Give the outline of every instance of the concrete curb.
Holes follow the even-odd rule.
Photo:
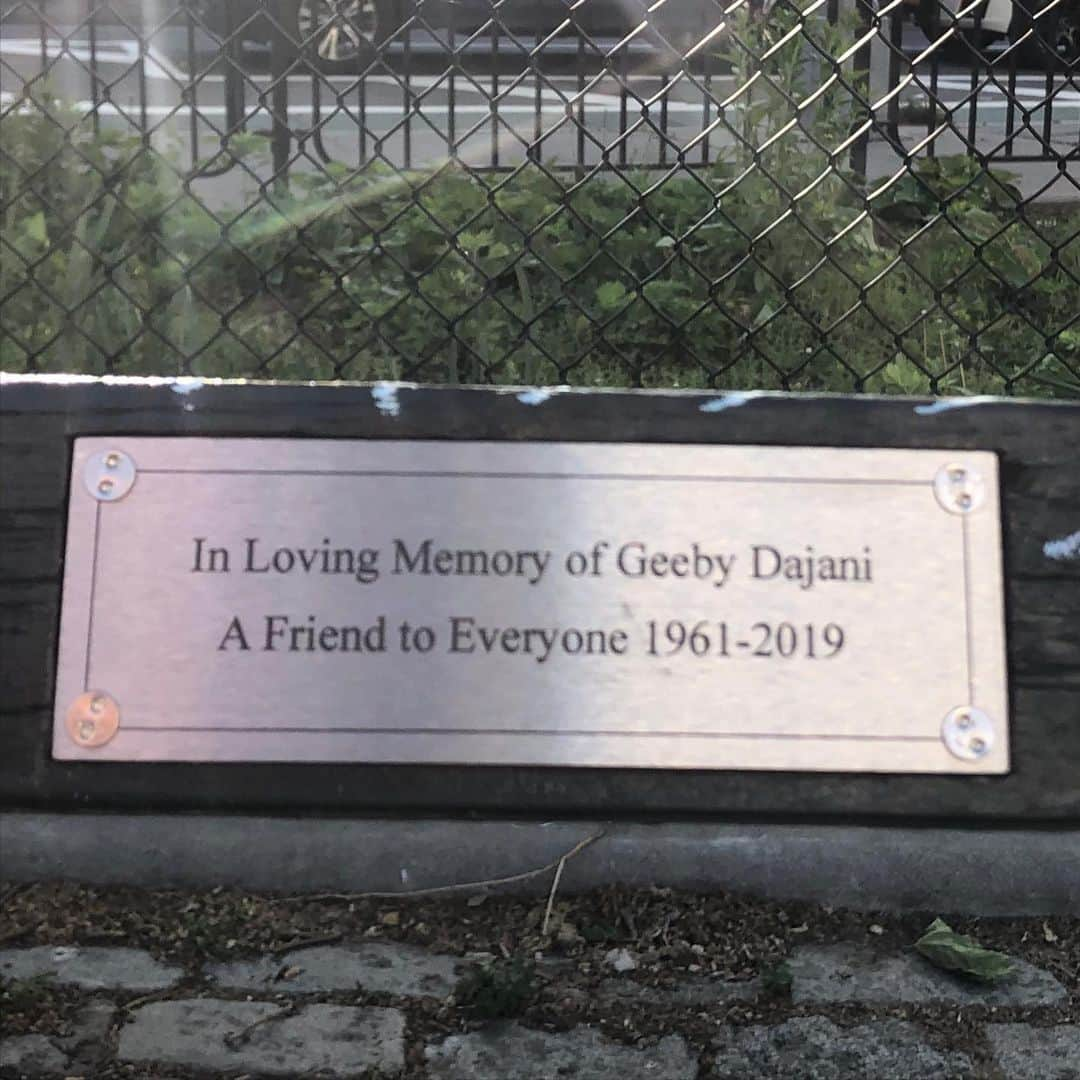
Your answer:
[[[685,823],[649,824],[570,822],[278,818],[245,816],[8,813],[0,815],[0,877],[11,882],[64,879],[87,883],[155,887],[233,887],[280,892],[400,892],[505,877],[552,863],[601,827],[604,836],[566,863],[559,890],[581,891],[618,882],[634,886],[662,885],[692,890],[729,890],[785,900],[809,900],[861,910],[916,910],[1004,916],[1065,914],[1080,911],[1080,829],[1011,830]],[[540,894],[550,887],[549,873],[511,886],[512,891]]]

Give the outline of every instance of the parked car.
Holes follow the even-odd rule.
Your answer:
[[[987,0],[982,5],[972,4],[970,0],[917,0],[916,21],[932,43],[953,27],[959,37],[974,49],[981,50],[993,40],[1003,38],[1019,44],[1019,54],[1025,62],[1040,67],[1075,64],[1080,58],[1080,0]]]
[[[247,44],[266,45],[275,35],[275,22],[288,40],[299,44],[308,60],[325,71],[350,70],[379,43],[387,39],[410,19],[415,18],[418,26],[441,32],[452,26],[464,36],[493,21],[511,34],[548,35],[571,17],[579,30],[598,37],[621,37],[643,20],[654,0],[588,0],[583,5],[570,0],[426,0],[200,0],[201,19],[221,38],[234,35]],[[707,23],[707,12],[718,12],[716,0],[671,0],[649,18],[673,40],[693,40]]]

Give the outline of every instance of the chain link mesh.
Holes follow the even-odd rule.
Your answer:
[[[857,0],[464,0],[38,0],[0,5],[0,368],[16,371],[905,392],[1006,393],[1080,397],[1080,0],[880,3]]]

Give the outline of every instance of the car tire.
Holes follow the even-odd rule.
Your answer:
[[[1020,44],[1020,59],[1026,64],[1043,69],[1075,64],[1080,60],[1080,0],[1070,3],[1060,4],[1050,11],[1032,14],[1018,6],[1009,33],[1010,41],[1019,41],[1034,24],[1036,35]],[[1026,0],[1032,5],[1040,0]]]
[[[998,35],[981,29],[967,28],[957,30],[936,54],[944,60],[957,63],[970,63],[975,52],[984,57],[988,45]],[[929,43],[933,44],[949,29],[951,24],[948,19],[942,20],[938,3],[934,0],[923,0],[917,7],[915,13],[915,20]]]
[[[386,40],[401,24],[398,4],[393,0],[292,0],[287,30],[300,47],[302,55],[312,67],[325,73],[355,73],[372,60],[379,44]]]

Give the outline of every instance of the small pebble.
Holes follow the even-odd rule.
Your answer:
[[[612,967],[616,972],[623,973],[636,970],[638,966],[638,960],[626,949],[622,949],[613,949],[606,953],[604,959],[606,964]]]

